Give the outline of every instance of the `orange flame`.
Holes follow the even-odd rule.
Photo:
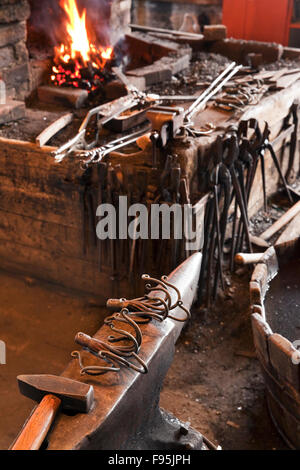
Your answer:
[[[70,50],[71,58],[74,60],[78,52],[80,54],[85,64],[89,60],[90,44],[87,31],[86,24],[86,10],[83,10],[82,16],[80,16],[75,0],[61,0],[60,4],[68,15],[68,20],[66,26],[67,31],[70,37]]]
[[[75,0],[60,0],[60,5],[67,15],[67,19],[65,27],[68,34],[68,39],[65,44],[55,47],[55,57],[54,61],[56,65],[52,69],[54,73],[51,77],[51,80],[61,86],[65,81],[65,73],[70,74],[64,70],[63,63],[67,64],[71,61],[75,62],[75,72],[71,75],[71,79],[80,78],[80,69],[87,66],[89,62],[96,68],[103,69],[107,61],[111,60],[113,55],[113,48],[110,46],[105,48],[101,47],[97,47],[90,42],[86,22],[86,12],[85,8],[80,16],[80,14]],[[74,83],[74,87],[79,85]]]

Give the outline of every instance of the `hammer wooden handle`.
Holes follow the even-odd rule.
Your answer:
[[[54,395],[46,395],[35,409],[24,426],[10,450],[39,450],[47,435],[58,411],[62,401]]]

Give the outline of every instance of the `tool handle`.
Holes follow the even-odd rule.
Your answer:
[[[41,446],[50,429],[50,428],[61,405],[61,400],[55,396],[49,394],[44,397],[40,403],[35,409],[24,426],[10,450],[38,450]]]
[[[237,253],[235,257],[235,262],[240,265],[255,264],[259,262],[264,254],[265,253]]]
[[[36,138],[36,143],[39,147],[43,147],[49,140],[61,130],[66,127],[69,123],[71,123],[74,117],[73,113],[68,113],[62,116],[51,124],[39,134]]]
[[[300,201],[299,201],[295,204],[284,214],[269,228],[259,237],[263,239],[264,240],[268,240],[273,235],[277,232],[293,219],[300,211]]]

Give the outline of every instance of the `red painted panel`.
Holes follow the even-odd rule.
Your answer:
[[[243,39],[273,42],[281,43],[287,46],[288,40],[288,34],[291,11],[292,0],[223,0],[223,22],[228,28],[228,36]]]
[[[228,37],[233,37],[239,39],[243,39],[244,37],[246,14],[247,0],[223,0],[223,24],[227,26],[228,33]]]

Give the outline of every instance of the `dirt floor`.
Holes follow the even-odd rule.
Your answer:
[[[19,394],[16,378],[18,374],[60,374],[66,366],[70,358],[70,354],[75,348],[74,337],[77,332],[83,330],[90,334],[95,332],[101,325],[104,311],[89,304],[88,300],[75,297],[67,293],[59,291],[51,285],[39,283],[30,278],[19,278],[0,272],[0,339],[6,343],[6,365],[0,365],[0,449],[7,449],[18,433],[33,406],[32,401]]]
[[[184,421],[189,421],[191,425],[225,450],[282,450],[287,448],[270,419],[265,398],[264,385],[258,361],[255,356],[249,312],[249,292],[248,285],[250,273],[247,268],[238,271],[231,280],[227,275],[228,287],[223,297],[209,309],[194,310],[190,324],[185,329],[178,342],[175,359],[166,379],[164,389],[161,395],[161,406],[167,409]]]
[[[279,436],[268,415],[264,394],[264,386],[258,363],[254,354],[248,308],[248,289],[249,271],[245,270],[235,275],[233,280],[227,279],[228,288],[225,295],[212,309],[193,311],[193,319],[184,331],[177,345],[175,359],[167,377],[161,397],[161,406],[174,414],[183,421],[190,421],[192,426],[226,449],[286,449],[285,445]],[[0,449],[7,449],[15,437],[32,407],[32,402],[19,394],[15,377],[22,373],[48,373],[59,374],[68,362],[70,353],[74,348],[73,338],[77,331],[95,332],[100,325],[105,311],[89,303],[87,299],[77,298],[65,292],[58,292],[51,286],[28,279],[17,278],[5,273],[0,273],[0,338],[7,344],[7,365],[0,365]]]

